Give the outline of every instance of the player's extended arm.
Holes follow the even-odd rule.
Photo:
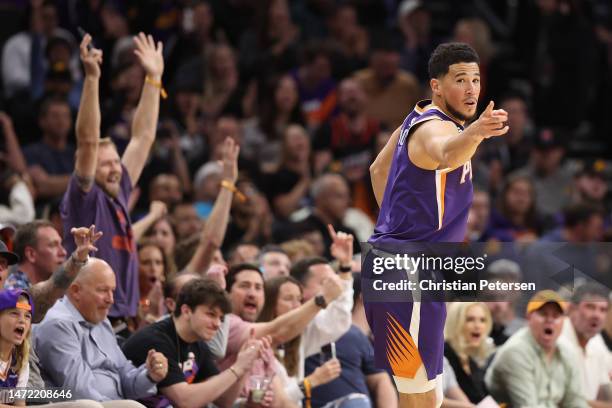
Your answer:
[[[430,170],[445,168],[453,169],[459,167],[472,158],[478,146],[484,139],[495,136],[500,136],[508,132],[509,127],[505,125],[507,114],[504,110],[493,110],[494,103],[491,101],[481,116],[463,131],[459,132],[455,124],[449,121],[430,120],[417,128],[408,146],[408,153],[412,162],[419,167]]]
[[[393,133],[370,167],[370,175],[374,193],[377,202],[380,208],[382,202],[393,156],[399,138],[401,127],[398,127]]]
[[[137,184],[155,138],[159,112],[161,80],[164,68],[164,63],[162,53],[162,43],[158,41],[156,45],[151,35],[145,36],[142,32],[133,38],[136,48],[134,52],[138,58],[147,75],[140,99],[133,118],[131,130],[131,139],[122,157],[122,164],[126,167],[133,186]]]
[[[86,192],[90,191],[93,185],[97,160],[98,140],[99,142],[101,116],[99,102],[99,91],[100,65],[102,61],[102,50],[87,47],[91,44],[91,36],[86,33],[80,45],[80,56],[85,72],[85,78],[75,127],[77,143],[75,171],[80,188]]]

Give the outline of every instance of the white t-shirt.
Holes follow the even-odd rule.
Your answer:
[[[566,318],[564,324],[560,340],[566,343],[574,350],[576,358],[579,363],[578,367],[581,374],[582,388],[584,392],[584,397],[588,400],[596,400],[600,387],[610,385],[609,373],[612,369],[612,354],[608,349],[600,334],[591,338],[583,350],[579,343],[575,330],[569,318]]]

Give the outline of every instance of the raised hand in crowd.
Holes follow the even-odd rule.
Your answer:
[[[94,245],[103,235],[102,231],[96,232],[94,224],[89,227],[85,227],[71,228],[70,232],[73,236],[76,248],[66,262],[55,270],[49,279],[35,284],[30,289],[33,298],[36,305],[33,318],[34,323],[40,322],[44,317],[48,309],[60,298],[64,295],[66,290],[70,285],[81,269],[88,262],[88,256],[90,252],[95,252],[99,249]]]
[[[100,129],[101,117],[99,103],[99,81],[101,73],[101,66],[103,59],[103,51],[92,47],[92,39],[89,34],[85,34],[79,46],[80,56],[85,74],[85,79],[75,126],[77,145],[75,164],[75,175],[82,191],[89,192],[93,186],[97,162],[98,143],[100,136]]]
[[[226,290],[226,281],[225,277],[228,273],[228,269],[226,265],[218,263],[215,263],[210,265],[210,266],[206,272],[205,277],[206,277],[216,282],[222,289]]]
[[[149,78],[156,81],[160,81],[164,70],[163,47],[162,42],[158,41],[156,45],[151,35],[146,35],[141,32],[138,35],[133,37],[135,46],[134,52]]]
[[[344,290],[340,276],[336,275],[333,275],[326,279],[322,283],[322,293],[321,293],[324,297],[327,304],[331,303],[332,301],[336,299],[342,294]]]
[[[238,177],[238,159],[240,148],[231,137],[227,137],[224,142],[223,148],[222,171],[222,180],[221,189],[201,234],[200,243],[185,270],[202,275],[208,268],[213,258],[215,251],[221,248],[226,232],[229,221],[229,214],[234,193],[240,196],[243,194],[235,187],[235,183]]]
[[[228,137],[224,140],[223,151],[223,158],[221,163],[223,168],[222,171],[222,179],[235,183],[238,177],[238,159],[240,148],[235,142],[233,138]]]
[[[167,207],[165,203],[161,201],[155,200],[151,202],[150,207],[149,214],[151,214],[157,220],[166,215],[167,213]]]
[[[149,211],[146,216],[145,216],[137,222],[133,224],[132,228],[134,236],[134,239],[138,242],[144,235],[147,230],[161,218],[167,214],[167,207],[165,203],[161,201],[153,200],[150,204]]]
[[[328,224],[328,230],[333,242],[330,247],[330,251],[332,255],[338,262],[342,272],[350,272],[350,269],[347,271],[343,269],[351,268],[353,253],[353,244],[354,238],[352,234],[341,232],[336,232],[334,228],[331,224]]]
[[[73,228],[70,230],[76,245],[76,249],[72,255],[78,262],[87,262],[89,253],[99,251],[95,244],[102,236],[104,232],[100,231],[96,232],[96,227],[92,224],[89,228],[85,227]]]
[[[149,350],[145,364],[147,369],[147,373],[151,380],[157,383],[161,381],[166,377],[168,370],[168,362],[166,357],[162,353],[155,351],[155,349]]]
[[[90,35],[86,34],[83,38],[79,46],[81,63],[82,62],[86,77],[95,79],[99,79],[101,74],[101,65],[103,61],[103,54],[102,50],[91,47],[92,39]]]

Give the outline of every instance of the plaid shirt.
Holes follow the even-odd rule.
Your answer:
[[[31,286],[31,283],[26,275],[21,271],[15,267],[10,271],[11,272],[4,284],[4,288],[12,290],[17,289],[29,290]]]

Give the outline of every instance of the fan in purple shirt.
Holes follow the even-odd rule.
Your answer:
[[[116,274],[116,289],[114,293],[114,303],[109,314],[114,319],[137,315],[139,295],[136,248],[127,206],[128,198],[140,176],[154,139],[158,120],[161,79],[164,67],[161,42],[155,43],[152,37],[141,33],[134,37],[135,54],[143,70],[143,90],[132,122],[131,139],[122,157],[118,154],[115,144],[109,139],[100,139],[100,122],[99,91],[100,65],[102,61],[102,51],[91,47],[91,37],[86,34],[80,46],[80,55],[86,75],[76,125],[77,146],[75,170],[61,204],[61,213],[64,224],[64,235],[68,237],[71,227],[94,224],[105,233],[98,245],[96,256],[105,260]],[[66,239],[66,248],[70,253],[74,250],[72,240]]]

